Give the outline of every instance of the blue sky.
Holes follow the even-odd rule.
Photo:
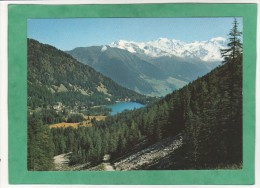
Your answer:
[[[44,43],[52,45],[62,50],[70,50],[76,47],[83,47],[97,45],[103,45],[108,44],[114,41],[120,40],[139,41],[137,42],[155,40],[162,37],[165,38],[181,40],[186,42],[201,41],[208,40],[214,37],[227,37],[229,32],[232,27],[233,18],[72,18],[70,19],[29,19],[28,22],[27,34],[28,38],[32,38]],[[242,31],[242,18],[238,18],[240,31]]]

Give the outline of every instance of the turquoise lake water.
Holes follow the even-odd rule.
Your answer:
[[[141,104],[136,102],[118,102],[118,103],[111,105],[107,105],[107,107],[112,109],[112,112],[111,110],[110,115],[114,115],[121,112],[125,110],[130,110],[137,109],[145,106]]]

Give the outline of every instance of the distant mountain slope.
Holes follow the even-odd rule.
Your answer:
[[[92,68],[77,61],[69,55],[49,45],[39,43],[39,42],[28,38],[28,105],[34,108],[41,106],[45,106],[49,104],[53,104],[57,102],[61,102],[67,105],[74,106],[78,103],[90,106],[110,103],[122,99],[128,98],[134,101],[145,102],[148,98],[119,85],[109,78],[102,75],[101,73],[97,72]]]
[[[105,46],[97,46],[76,48],[66,52],[71,55],[79,61],[92,67],[96,70],[109,77],[120,85],[143,94],[150,95],[162,96],[182,87],[188,83],[207,73],[218,65],[219,65],[222,60],[220,50],[226,46],[226,38],[218,37],[206,41],[187,43],[173,39],[161,38],[157,40],[145,42],[139,42],[119,40]]]
[[[170,57],[166,56],[161,56],[163,57],[159,57],[150,59],[150,62],[159,69],[160,69],[166,74],[177,79],[182,80],[188,82],[192,81],[204,75],[209,72],[212,68],[216,66],[216,64],[215,63],[213,67],[209,66],[200,60],[196,59],[182,58],[174,56]]]
[[[162,71],[158,70],[155,66],[139,58],[124,50],[108,47],[94,46],[96,47],[81,48],[77,48],[71,51],[67,52],[79,61],[83,63],[87,64],[109,77],[121,85],[127,87],[136,91],[147,94],[153,91],[153,86],[148,82],[144,79],[147,78],[163,79],[167,76],[162,73]]]
[[[138,54],[132,53],[128,51],[117,48],[112,48],[108,46],[94,46],[90,47],[81,47],[65,52],[71,55],[79,61],[92,67],[96,70],[109,77],[119,84],[132,90],[134,90],[140,93],[148,95],[162,96],[182,87],[199,76],[203,75],[210,71],[212,67],[204,63],[200,60],[192,59],[185,59],[174,56],[158,57],[156,58]]]

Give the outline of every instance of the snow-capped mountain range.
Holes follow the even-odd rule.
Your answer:
[[[188,58],[197,58],[207,62],[218,61],[222,61],[220,50],[226,48],[227,42],[226,38],[221,37],[217,37],[206,41],[197,41],[189,43],[184,42],[179,40],[163,38],[160,38],[156,40],[145,42],[138,42],[121,40],[113,42],[109,45],[111,47],[123,49],[128,51],[134,53],[142,55],[143,54],[151,57],[174,56]]]

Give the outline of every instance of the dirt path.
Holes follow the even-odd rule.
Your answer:
[[[105,171],[115,171],[114,167],[109,163],[103,163],[105,167]]]
[[[54,159],[55,169],[59,171],[64,170],[68,170],[70,169],[68,165],[69,163],[69,155],[72,153],[67,153],[65,154],[61,154],[54,157]]]
[[[110,155],[108,154],[104,155],[103,159],[103,163],[100,163],[100,165],[93,167],[89,168],[85,168],[90,164],[83,164],[71,166],[69,166],[69,157],[72,153],[69,153],[58,155],[54,157],[55,168],[57,171],[80,170],[100,171],[101,170],[107,171],[124,170],[136,170],[141,169],[145,166],[149,165],[166,157],[171,154],[177,149],[182,146],[182,142],[183,140],[181,135],[179,135],[171,138],[167,138],[133,154],[129,156],[127,156],[114,163],[114,165],[111,165],[110,160]]]
[[[70,151],[69,153],[63,154],[62,154],[55,156],[54,157],[55,170],[60,171],[78,171],[82,170],[88,165],[89,165],[88,163],[80,164],[69,166],[69,158],[72,153]]]
[[[104,169],[106,171],[114,171],[115,170],[113,166],[111,165],[110,160],[110,154],[105,154],[103,158],[104,163],[103,161]]]

